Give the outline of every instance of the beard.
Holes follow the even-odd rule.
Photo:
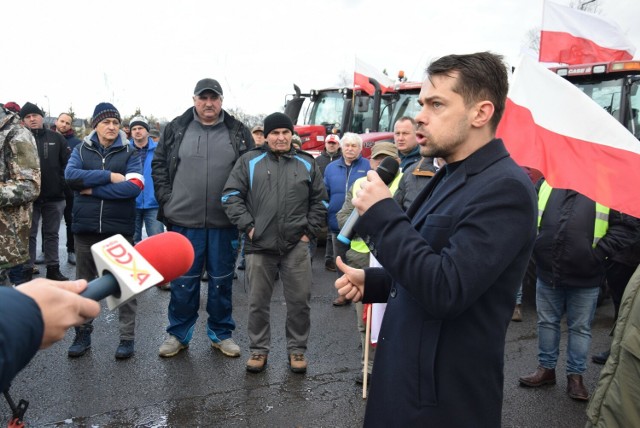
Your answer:
[[[426,144],[420,146],[420,155],[424,157],[437,157],[445,159],[454,154],[459,148],[465,144],[469,136],[469,124],[464,121],[460,121],[457,126],[448,133],[435,138],[431,134],[430,132],[424,129],[418,129],[418,132],[422,134],[427,140]]]

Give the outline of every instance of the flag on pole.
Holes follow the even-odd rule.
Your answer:
[[[633,216],[640,217],[640,199],[637,194],[640,183],[640,141],[604,109],[568,81],[527,57],[523,57],[514,74],[508,96],[506,109],[497,131],[497,136],[503,139],[514,160],[520,165],[535,168],[542,172],[552,187],[572,189],[604,205]]]
[[[569,64],[579,64],[606,61],[628,60],[632,59],[636,49],[623,33],[617,24],[603,17],[547,1],[544,7],[539,56],[539,62],[553,62]]]
[[[373,95],[375,90],[373,85],[369,81],[370,77],[375,79],[380,84],[382,93],[384,93],[393,88],[394,81],[386,75],[375,68],[356,57],[355,61],[354,78],[354,89],[361,89],[370,95]]]

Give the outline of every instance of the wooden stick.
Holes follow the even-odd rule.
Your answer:
[[[366,328],[365,339],[364,359],[363,374],[363,390],[362,394],[364,399],[368,398],[367,397],[368,369],[369,353],[370,346],[371,326],[372,306],[370,303],[367,308]]]

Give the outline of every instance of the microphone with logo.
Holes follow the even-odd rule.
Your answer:
[[[376,170],[377,173],[385,184],[387,186],[393,181],[397,174],[399,169],[399,163],[394,157],[385,157]],[[338,240],[346,245],[349,245],[354,234],[354,228],[359,219],[359,215],[356,209],[354,209],[348,218],[337,237]]]
[[[175,232],[164,232],[150,237],[133,246],[121,235],[114,235],[91,246],[91,251],[100,277],[91,281],[81,296],[98,301],[106,298],[108,309],[113,310],[142,292],[156,285],[174,280],[187,272],[194,262],[194,250],[189,240],[182,235]]]

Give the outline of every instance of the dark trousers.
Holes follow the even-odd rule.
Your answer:
[[[45,260],[47,266],[59,264],[58,252],[59,238],[59,229],[63,214],[65,203],[64,199],[57,201],[38,201],[33,203],[33,210],[32,223],[29,241],[29,252],[31,265],[35,264],[38,229],[41,218],[42,220],[42,236]]]
[[[91,246],[96,243],[108,238],[113,235],[101,234],[76,234],[74,237],[75,241],[76,255],[77,260],[76,269],[76,278],[90,281],[98,277],[97,269],[91,253]],[[134,340],[135,320],[137,305],[136,299],[133,299],[119,307],[119,322],[120,340]],[[127,241],[132,244],[133,242],[132,236],[124,236]],[[90,324],[92,320],[85,324],[86,325]]]
[[[67,252],[75,252],[73,233],[71,229],[72,223],[72,218],[73,202],[74,196],[72,191],[66,189],[65,194],[66,205],[64,211],[64,219],[66,227],[66,232],[67,240],[66,244]]]
[[[607,268],[606,275],[608,285],[614,305],[615,313],[615,319],[617,319],[622,297],[624,293],[626,286],[637,267],[638,266],[631,266],[613,261],[609,261]]]

